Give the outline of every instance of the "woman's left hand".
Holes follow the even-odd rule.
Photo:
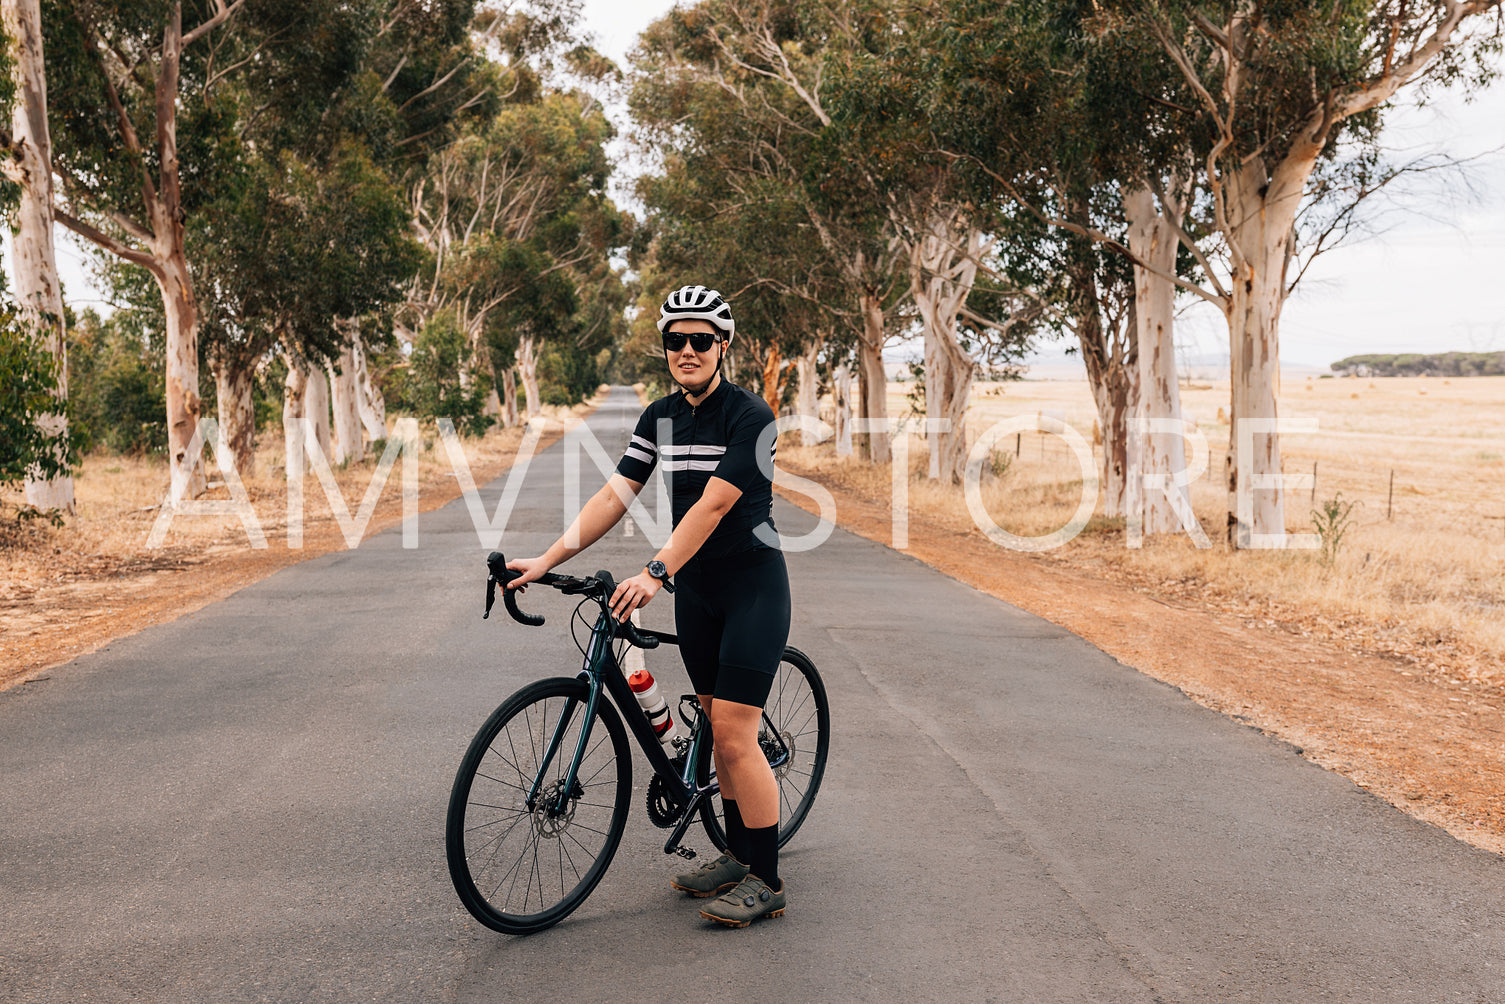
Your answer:
[[[613,615],[620,621],[626,621],[633,610],[645,605],[654,597],[662,586],[662,582],[644,571],[619,583],[610,600],[610,608]]]

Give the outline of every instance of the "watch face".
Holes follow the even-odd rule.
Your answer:
[[[647,569],[652,577],[663,578],[667,576],[667,570],[665,565],[659,560],[653,560],[648,564]]]

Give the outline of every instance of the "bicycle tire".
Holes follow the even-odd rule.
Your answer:
[[[572,697],[576,702],[561,745],[546,774],[543,794],[560,791],[583,725],[587,683],[577,679],[557,678],[539,681],[517,691],[495,710],[473,739],[459,767],[451,793],[446,824],[446,851],[451,879],[464,906],[480,922],[493,930],[516,935],[534,933],[558,923],[582,904],[602,878],[621,840],[631,799],[631,756],[627,736],[618,712],[604,696],[598,703],[588,746],[565,812],[548,809],[556,800],[541,796],[530,811],[526,802],[551,735]]]
[[[783,847],[805,821],[821,784],[829,750],[830,728],[829,706],[824,685],[814,664],[804,653],[792,647],[786,647],[764,712],[791,750],[790,762],[774,770],[780,793],[780,824],[778,832],[778,846]],[[727,848],[720,797],[716,796],[706,801],[701,814],[702,825],[714,845],[723,852]],[[713,766],[712,743],[704,743],[696,765],[696,775],[699,785],[708,783]],[[760,737],[767,737],[766,721],[760,731]]]

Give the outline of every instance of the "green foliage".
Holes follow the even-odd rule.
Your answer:
[[[595,391],[601,382],[600,374],[593,357],[586,353],[574,350],[572,346],[552,344],[540,355],[537,374],[540,386],[540,396],[544,404],[571,406],[583,400]]]
[[[872,150],[853,143],[780,76],[813,81],[865,44],[883,45],[882,4],[850,3],[835,9],[808,2],[753,8],[723,0],[671,11],[648,29],[635,56],[630,104],[643,136],[660,160],[661,172],[640,180],[637,193],[649,210],[649,220],[633,247],[632,260],[642,277],[638,300],[641,311],[626,356],[646,373],[662,366],[653,320],[664,294],[685,282],[706,282],[732,299],[745,358],[760,355],[763,346],[775,347],[786,359],[798,355],[818,335],[835,349],[862,329],[858,297],[871,294],[892,310],[905,284],[891,244],[889,194],[874,179]],[[824,89],[811,100],[826,100]]]
[[[162,403],[165,390],[161,357],[152,351],[134,322],[140,317],[124,310],[103,322],[93,310],[86,310],[69,329],[70,399],[74,421],[87,447],[119,453],[142,454],[165,451],[168,433]]]
[[[989,451],[987,459],[987,470],[994,479],[1002,479],[1007,476],[1014,460],[1014,455],[1006,449],[995,448]]]
[[[379,312],[402,297],[402,285],[418,266],[421,251],[408,234],[409,224],[402,194],[361,145],[348,140],[312,163],[287,153],[249,165],[243,181],[221,199],[216,213],[204,215],[197,225],[196,279],[203,292],[203,335],[220,358],[234,365],[253,365],[282,340],[310,359],[331,359],[342,350],[336,320]]]
[[[471,370],[463,387],[460,374],[468,352],[467,340],[453,314],[446,312],[437,316],[419,334],[406,367],[393,368],[387,376],[382,390],[390,407],[409,411],[424,419],[449,418],[463,435],[479,435],[489,427],[491,421],[482,414],[490,388]]]
[[[11,307],[7,306],[0,313],[0,485],[19,484],[30,475],[43,480],[69,474],[77,462],[78,445],[76,432],[48,432],[38,427],[35,418],[58,411],[56,368],[50,356],[38,348]]]
[[[1330,364],[1334,372],[1384,377],[1397,376],[1419,376],[1460,377],[1505,375],[1505,352],[1448,352],[1431,354],[1367,354],[1351,356]]]
[[[1321,560],[1323,565],[1330,568],[1335,563],[1343,541],[1355,522],[1352,511],[1362,503],[1357,501],[1345,502],[1342,497],[1342,493],[1338,492],[1333,497],[1322,502],[1320,509],[1311,510],[1312,520],[1321,541]]]

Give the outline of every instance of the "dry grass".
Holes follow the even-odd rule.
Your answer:
[[[1318,433],[1283,437],[1286,473],[1317,473],[1316,486],[1289,495],[1286,518],[1290,532],[1312,532],[1310,509],[1337,494],[1360,503],[1331,569],[1312,551],[1231,552],[1221,544],[1226,495],[1222,485],[1222,457],[1227,445],[1226,385],[1199,385],[1182,391],[1185,410],[1207,439],[1211,471],[1193,484],[1193,506],[1213,546],[1199,551],[1186,536],[1149,538],[1142,549],[1128,549],[1123,522],[1096,515],[1074,541],[1041,555],[1044,560],[1084,567],[1143,591],[1194,601],[1303,634],[1339,641],[1349,649],[1400,656],[1415,664],[1408,671],[1445,678],[1455,684],[1505,685],[1505,432],[1505,378],[1454,380],[1398,378],[1309,380],[1283,388],[1281,415],[1318,420]],[[1077,461],[1058,437],[1026,433],[999,443],[1001,477],[984,479],[981,493],[988,513],[1001,528],[1026,537],[1049,533],[1070,521],[1082,494]],[[978,387],[968,419],[971,436],[1006,417],[1055,412],[1091,442],[1095,413],[1085,381],[1027,381]],[[916,437],[911,444],[910,512],[992,548],[973,521],[960,490],[927,481],[925,445]],[[890,470],[834,457],[831,447],[790,448],[788,459],[870,499],[889,498]],[[890,387],[890,414],[905,412],[907,385]],[[1393,511],[1387,518],[1391,473],[1394,477]]]

